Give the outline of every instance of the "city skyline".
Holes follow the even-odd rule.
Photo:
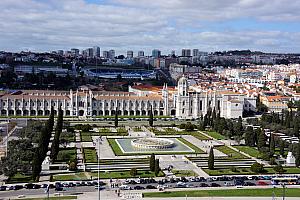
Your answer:
[[[0,49],[7,51],[20,51],[24,50],[37,51],[46,51],[75,48],[84,49],[90,46],[99,46],[103,50],[115,49],[117,54],[125,54],[127,50],[132,50],[137,53],[140,49],[150,56],[152,49],[159,49],[165,54],[175,49],[178,55],[184,48],[210,52],[215,51],[248,49],[253,50],[278,53],[300,53],[300,26],[299,22],[300,16],[298,12],[300,6],[298,2],[277,0],[271,4],[260,0],[220,1],[196,1],[188,2],[180,0],[161,2],[156,0],[150,2],[142,0],[138,2],[130,0],[75,0],[71,1],[45,0],[41,1],[33,0],[22,0],[17,2],[6,0],[2,0],[0,6],[2,12],[0,16],[1,21],[0,26],[1,30],[0,37]]]

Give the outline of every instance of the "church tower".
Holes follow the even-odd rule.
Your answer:
[[[162,91],[163,102],[164,106],[164,115],[167,116],[169,115],[169,93],[168,89],[167,84],[164,84]]]
[[[188,118],[190,110],[190,104],[189,95],[188,90],[189,92],[189,87],[187,78],[183,75],[179,80],[178,82],[176,106],[176,116],[179,118]]]

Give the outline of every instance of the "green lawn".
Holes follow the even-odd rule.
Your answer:
[[[178,177],[188,177],[193,176],[197,176],[199,175],[192,170],[172,170],[172,173]]]
[[[31,176],[27,175],[23,175],[23,174],[18,173],[13,176],[11,178],[10,176],[7,182],[5,183],[11,183],[9,184],[16,183],[24,183],[31,182],[33,181]]]
[[[92,140],[91,133],[87,132],[82,132],[80,133],[81,141],[84,142],[92,142]]]
[[[68,132],[70,133],[61,133],[60,138],[61,142],[63,140],[69,143],[71,142],[75,142],[75,133],[74,133]]]
[[[70,174],[58,175],[54,175],[53,178],[54,181],[73,181],[88,180],[90,179],[90,177],[86,177],[85,173],[81,172],[80,173]]]
[[[199,148],[191,143],[182,138],[177,138],[177,139],[191,148],[195,150],[195,152],[171,152],[173,153],[167,152],[155,152],[155,154],[160,155],[170,155],[168,154],[177,155],[193,154],[197,154],[204,153],[204,151]],[[149,155],[153,153],[151,152],[145,152],[127,153],[123,153],[116,141],[117,140],[113,139],[109,138],[108,141],[112,149],[116,156],[120,156],[137,155]]]
[[[111,179],[109,178],[117,179],[134,178],[140,177],[143,178],[155,177],[155,176],[154,172],[142,170],[137,170],[137,176],[133,177],[134,176],[130,175],[130,171],[122,171],[104,172],[100,172],[100,178],[105,179]],[[99,176],[97,172],[92,172],[91,174],[94,178]],[[158,177],[160,177],[164,176],[164,174],[161,170],[160,173],[159,172]]]
[[[192,132],[191,135],[200,140],[210,140],[212,139],[208,137],[200,132]]]
[[[225,136],[222,135],[214,131],[205,131],[206,134],[218,140],[222,140],[226,139]]]
[[[251,175],[258,174],[251,171],[250,168],[238,168],[237,166],[236,171],[233,171],[229,168],[223,168],[211,170],[207,169],[203,169],[205,172],[212,176],[223,175],[238,175],[236,174],[245,175]],[[292,167],[286,167],[285,170],[286,171],[282,174],[300,174],[300,168]],[[274,168],[265,168],[265,172],[261,174],[276,174],[276,172],[272,169]]]
[[[49,197],[50,200],[56,200],[71,199],[77,199],[77,196],[61,196],[59,197]],[[22,200],[48,200],[48,198],[22,198]]]
[[[67,162],[71,160],[75,160],[76,158],[76,149],[74,148],[66,148],[64,149],[60,149],[60,150],[57,157],[56,162]]]
[[[249,196],[254,197],[270,197],[270,200],[274,192],[276,197],[281,197],[284,191],[280,188],[268,188],[266,189],[235,189],[213,190],[200,190],[178,191],[155,192],[143,193],[144,197],[160,197],[164,198],[171,197],[214,197],[212,196],[219,197],[243,197]],[[300,197],[300,189],[298,188],[287,188],[286,191],[286,196],[289,197]]]
[[[86,163],[96,163],[97,161],[97,156],[95,148],[83,148],[84,158]]]
[[[247,157],[240,153],[232,149],[227,146],[219,146],[214,149],[216,149],[229,156],[229,158],[236,159],[242,159],[247,158]]]
[[[133,127],[133,131],[136,132],[141,132],[142,130],[142,128],[140,127]]]
[[[234,146],[235,148],[250,155],[251,156],[257,158],[261,158],[262,155],[261,154],[255,147],[245,146]]]

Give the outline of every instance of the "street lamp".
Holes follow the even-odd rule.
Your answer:
[[[101,137],[99,137],[96,139],[98,146],[98,154],[97,152],[98,160],[98,199],[100,200],[100,145]]]
[[[282,200],[285,200],[285,193],[286,187],[284,183],[282,183],[283,191],[283,193]]]

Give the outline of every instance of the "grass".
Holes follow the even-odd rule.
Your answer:
[[[205,131],[206,134],[218,140],[222,140],[226,139],[225,136],[222,135],[214,131]]]
[[[97,156],[95,148],[83,148],[84,158],[86,163],[96,163],[97,161]]]
[[[56,162],[67,162],[71,160],[75,160],[76,158],[76,149],[74,148],[66,148],[64,149],[60,149],[60,150],[57,157]]]
[[[240,153],[232,149],[227,146],[219,146],[214,149],[216,149],[229,156],[229,158],[234,159],[242,159],[247,158],[247,157]]]
[[[81,172],[80,173],[70,174],[58,175],[54,175],[53,177],[54,181],[74,181],[85,180],[89,180],[88,176],[87,178],[85,174],[86,173]]]
[[[191,148],[194,149],[195,152],[160,152],[156,151],[158,152],[153,151],[158,155],[171,155],[169,154],[176,155],[195,154],[205,153],[204,152],[204,151],[199,148],[191,143],[182,138],[177,138],[177,139]],[[153,153],[154,152],[145,152],[127,153],[123,153],[116,141],[117,140],[113,139],[109,138],[108,141],[112,149],[116,156],[120,156],[141,155],[149,155]]]
[[[192,170],[172,170],[172,173],[178,177],[188,177],[193,176],[197,176],[199,175]]]
[[[101,133],[111,133],[111,130],[108,128],[100,128],[99,131]]]
[[[84,142],[92,142],[92,140],[91,133],[87,132],[82,132],[80,133],[81,141]]]
[[[28,175],[20,174],[22,173],[18,173],[13,176],[11,178],[10,176],[6,183],[8,184],[17,183],[24,183],[33,182],[32,177]]]
[[[133,131],[136,132],[142,132],[142,128],[140,127],[133,127]]]
[[[137,174],[136,176],[132,176],[130,173],[130,171],[122,171],[104,172],[100,172],[100,178],[105,179],[111,179],[109,178],[116,179],[134,178],[140,177],[143,178],[156,177],[154,172],[143,170],[138,170],[137,168]],[[91,172],[91,176],[96,177],[98,177],[98,173],[97,172],[93,172],[92,174]],[[160,177],[164,176],[164,174],[161,170],[158,175],[158,177]]]
[[[70,133],[72,132],[68,133],[62,133],[60,136],[60,140],[64,140],[69,143],[71,142],[75,142],[75,133]]]
[[[248,154],[253,157],[257,158],[261,158],[262,156],[261,154],[256,148],[248,146],[234,146],[235,148],[241,151],[246,153],[247,154]]]
[[[200,140],[210,140],[212,139],[208,137],[200,132],[192,132],[191,135]]]
[[[204,190],[182,191],[173,191],[159,192],[155,192],[143,193],[144,198],[151,197],[160,197],[164,198],[171,197],[214,197],[212,196],[219,197],[244,197],[249,196],[254,197],[271,197],[274,191],[276,197],[281,197],[284,191],[280,188],[268,188],[266,189],[237,189],[215,190]],[[296,188],[286,188],[286,196],[289,197],[300,197],[300,189]]]
[[[77,196],[60,196],[58,197],[41,198],[22,198],[22,200],[48,200],[48,199],[52,200],[56,200],[69,199],[77,199]]]
[[[128,134],[128,132],[125,128],[121,127],[119,128],[117,128],[117,132],[120,133],[124,133]],[[119,134],[118,133],[118,135],[119,135]]]
[[[239,168],[237,167],[235,171],[233,171],[229,168],[224,168],[211,170],[207,169],[203,169],[205,172],[212,176],[223,175],[254,175],[258,173],[256,173],[251,171],[250,168]],[[300,168],[292,167],[288,167],[284,168],[285,172],[282,174],[299,174],[300,172]],[[265,172],[261,174],[276,174],[276,172],[272,169],[274,168],[265,168]]]

